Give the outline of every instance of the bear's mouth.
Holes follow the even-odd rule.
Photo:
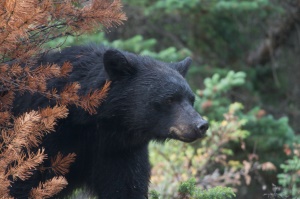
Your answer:
[[[169,134],[170,138],[178,140],[189,143],[194,141],[198,139],[203,137],[203,135],[200,135],[195,132],[186,130],[182,130],[179,128],[175,127],[171,127],[169,131]]]

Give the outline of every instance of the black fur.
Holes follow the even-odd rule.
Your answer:
[[[146,57],[135,55],[130,53],[102,47],[88,46],[66,48],[61,52],[53,53],[43,56],[39,62],[44,64],[49,63],[56,63],[60,65],[69,60],[73,66],[73,70],[69,77],[51,80],[48,88],[56,87],[59,91],[68,83],[78,81],[81,86],[80,94],[86,94],[92,89],[100,89],[108,79],[112,81],[108,95],[104,102],[98,109],[96,115],[90,115],[79,107],[71,106],[68,118],[60,121],[55,132],[45,137],[42,144],[49,156],[54,156],[59,151],[65,154],[75,152],[77,155],[76,162],[72,165],[67,177],[69,185],[61,194],[61,197],[78,187],[85,187],[101,199],[138,199],[147,198],[150,169],[147,146],[150,140],[163,141],[167,139],[176,139],[189,142],[203,136],[207,128],[207,124],[193,108],[194,95],[184,78],[186,72],[191,62],[190,57],[181,62],[169,64]],[[17,181],[11,185],[11,194],[17,198],[28,198],[28,193],[32,187],[37,186],[38,182],[51,178],[54,174],[47,172],[41,173],[35,172],[34,176],[25,182]],[[39,95],[26,94],[15,98],[14,113],[17,114],[40,107],[49,106],[49,100]]]

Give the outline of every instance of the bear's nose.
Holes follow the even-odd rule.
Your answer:
[[[204,134],[207,130],[209,127],[208,122],[204,120],[203,119],[200,123],[199,122],[197,126],[198,132],[199,130],[201,134]]]

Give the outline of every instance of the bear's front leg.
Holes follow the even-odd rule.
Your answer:
[[[147,146],[142,146],[142,147],[131,149],[121,151],[100,157],[96,162],[94,169],[93,168],[91,179],[89,180],[88,187],[92,188],[92,191],[96,194],[98,198],[103,199],[144,199],[148,198],[148,187],[150,175],[150,166],[148,158],[148,150]]]

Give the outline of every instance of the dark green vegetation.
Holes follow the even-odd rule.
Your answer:
[[[129,18],[125,25],[111,32],[103,33],[76,38],[64,38],[59,41],[66,46],[82,43],[86,41],[95,42],[119,48],[166,61],[177,61],[189,55],[194,59],[193,68],[189,71],[188,78],[197,96],[195,108],[210,121],[210,129],[207,137],[203,140],[189,145],[177,142],[169,142],[164,146],[155,144],[151,146],[151,160],[156,163],[152,170],[152,188],[156,190],[160,196],[154,194],[153,198],[177,198],[181,195],[177,191],[180,183],[194,177],[196,186],[203,189],[220,186],[233,187],[237,198],[296,198],[300,196],[299,167],[299,162],[300,153],[297,134],[300,130],[300,97],[299,42],[299,16],[300,6],[298,1],[260,0],[245,1],[231,0],[206,1],[202,0],[161,0],[157,1],[149,0],[124,0],[125,10]],[[198,198],[191,195],[186,195],[182,198]]]

